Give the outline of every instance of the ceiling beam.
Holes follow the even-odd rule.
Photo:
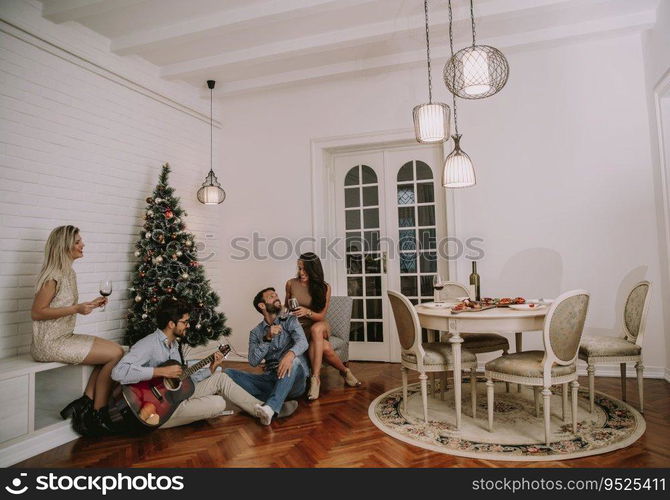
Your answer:
[[[56,23],[62,23],[68,21],[76,21],[85,17],[103,14],[121,8],[127,7],[141,2],[143,0],[48,0],[43,3],[42,17]]]
[[[222,83],[217,96],[224,97],[264,90],[358,75],[374,72],[388,71],[414,67],[425,64],[425,50],[416,50],[367,59],[363,61],[352,61],[272,75],[256,78]],[[482,39],[480,43],[491,45],[501,49],[514,50],[537,46],[564,43],[572,39],[584,39],[600,37],[615,33],[638,32],[652,27],[656,20],[655,11],[649,10],[628,15],[614,17],[521,33],[517,33],[493,38]],[[449,46],[438,46],[431,50],[434,59],[440,64],[450,56]]]
[[[330,10],[356,6],[379,0],[273,0],[263,4],[233,10],[221,11],[208,15],[186,20],[179,23],[138,32],[114,38],[111,42],[111,50],[120,55],[136,54],[146,50],[163,46],[167,43],[175,43],[181,40],[205,37],[214,30],[237,29],[241,28],[250,29],[261,27],[268,23],[301,15],[318,12],[326,13]]]
[[[424,17],[422,13],[405,19],[401,24],[396,19],[299,38],[292,39],[204,57],[162,66],[160,75],[166,78],[184,78],[190,74],[205,71],[216,71],[241,63],[259,64],[268,61],[274,61],[309,54],[314,54],[334,49],[352,47],[383,40],[402,34],[418,33],[424,30]],[[573,0],[507,0],[503,2],[498,0],[482,4],[478,17],[496,16],[512,13],[517,14],[521,11],[557,4],[573,3]],[[432,29],[448,26],[448,13],[444,10],[430,16]],[[454,16],[454,22],[460,22],[469,19],[469,12],[462,11]]]

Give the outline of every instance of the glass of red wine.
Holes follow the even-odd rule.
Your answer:
[[[298,310],[300,306],[298,300],[295,298],[293,297],[288,300],[288,305],[291,312],[294,312]]]
[[[99,291],[100,295],[106,298],[112,294],[112,281],[108,279],[102,279],[99,284]],[[105,311],[105,303],[100,307],[100,311]]]
[[[434,300],[435,304],[442,304],[441,292],[444,287],[444,283],[441,276],[437,274],[433,276]]]

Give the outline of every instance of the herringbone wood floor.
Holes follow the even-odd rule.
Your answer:
[[[199,422],[183,427],[159,430],[147,436],[133,438],[109,437],[99,439],[81,438],[20,463],[16,467],[355,467],[670,467],[670,384],[662,380],[645,379],[647,429],[645,435],[629,448],[602,455],[567,461],[525,463],[467,459],[425,450],[396,440],[378,430],[367,417],[369,403],[380,394],[401,384],[399,364],[353,362],[349,366],[364,383],[362,388],[345,388],[339,375],[331,368],[325,369],[322,378],[322,396],[315,402],[301,401],[298,411],[290,418],[273,422],[270,427],[264,427],[248,416],[239,414]],[[596,388],[620,398],[619,378],[597,378]],[[636,384],[630,378],[627,387],[630,403],[638,407]],[[230,367],[245,369],[247,365],[240,363],[228,363]]]

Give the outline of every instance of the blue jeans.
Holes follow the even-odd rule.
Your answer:
[[[293,362],[289,375],[279,379],[275,370],[268,371],[261,374],[255,374],[233,369],[227,369],[223,371],[237,384],[253,396],[262,401],[273,409],[275,413],[279,412],[285,400],[298,398],[304,394],[306,387],[306,383],[307,375],[297,357]]]

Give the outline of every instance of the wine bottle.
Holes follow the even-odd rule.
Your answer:
[[[469,277],[471,294],[476,301],[481,301],[480,282],[480,277],[477,271],[477,265],[476,261],[472,261],[472,272]]]

